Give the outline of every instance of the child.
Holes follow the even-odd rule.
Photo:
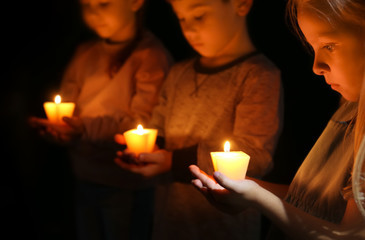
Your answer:
[[[179,20],[184,36],[192,47],[199,53],[199,57],[176,64],[170,72],[161,92],[159,103],[154,110],[150,126],[158,129],[160,138],[164,140],[165,146],[158,141],[160,149],[151,154],[141,154],[137,160],[139,164],[128,164],[120,157],[115,160],[121,167],[148,177],[159,175],[164,179],[157,188],[153,239],[258,239],[260,230],[260,217],[257,212],[251,211],[235,216],[223,214],[207,204],[205,199],[197,193],[190,184],[191,178],[188,167],[192,160],[197,161],[206,171],[213,172],[210,155],[211,151],[222,151],[225,140],[229,139],[232,149],[241,149],[252,157],[248,174],[252,176],[260,177],[270,170],[272,157],[281,127],[282,106],[280,101],[281,91],[280,72],[263,54],[256,50],[247,32],[246,19],[252,4],[252,0],[174,0],[169,1]],[[123,143],[121,136],[117,136],[117,141]]]
[[[144,202],[140,207],[146,207],[152,200],[151,184],[139,176],[123,170],[114,164],[113,160],[115,152],[113,136],[118,132],[122,132],[135,127],[140,123],[145,123],[150,118],[153,106],[157,103],[159,90],[172,62],[171,57],[158,39],[150,32],[144,29],[141,24],[142,8],[145,0],[80,0],[83,18],[88,27],[98,35],[100,39],[86,43],[79,47],[65,74],[61,86],[61,95],[64,101],[72,101],[76,103],[75,117],[63,119],[68,124],[64,126],[56,126],[43,119],[32,118],[31,123],[36,126],[45,128],[47,134],[57,141],[69,143],[73,167],[77,180],[76,186],[78,229],[79,239],[130,239],[131,217],[137,217],[136,232],[139,239],[143,238],[149,229],[145,223],[151,214],[147,211],[137,216],[132,215],[132,208],[137,208],[133,204],[141,200],[135,197],[142,197]]]
[[[269,239],[322,239],[365,239],[365,221],[361,216],[353,198],[351,188],[351,175],[354,157],[357,153],[364,133],[365,119],[365,87],[363,75],[365,64],[365,2],[353,0],[289,0],[288,5],[288,12],[299,35],[311,48],[314,53],[313,71],[319,75],[323,75],[332,89],[339,92],[346,100],[332,117],[327,126],[298,171],[290,186],[282,186],[253,179],[249,179],[242,181],[233,181],[219,173],[213,173],[218,184],[194,166],[189,167],[197,179],[193,181],[195,186],[220,209],[232,212],[239,212],[248,207],[252,207],[266,215],[278,227],[285,233],[286,237],[276,229],[270,232]]]

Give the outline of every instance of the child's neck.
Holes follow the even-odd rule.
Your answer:
[[[131,21],[131,23],[124,27],[122,31],[117,32],[113,35],[105,39],[108,43],[113,44],[121,44],[125,43],[127,44],[130,42],[135,38],[138,33],[137,26],[135,21]]]
[[[200,64],[205,67],[217,67],[222,66],[228,63],[232,62],[240,57],[256,51],[256,49],[251,40],[247,32],[243,31],[237,34],[221,51],[216,53],[215,56],[201,56],[200,60]]]

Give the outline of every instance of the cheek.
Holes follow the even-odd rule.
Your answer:
[[[82,14],[82,18],[85,24],[89,26],[90,27],[91,22],[91,18],[92,18],[90,13],[87,11],[83,11]]]

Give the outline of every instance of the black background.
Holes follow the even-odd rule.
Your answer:
[[[31,115],[44,116],[42,103],[47,100],[51,100],[56,91],[64,69],[78,44],[92,36],[82,23],[79,13],[77,0],[40,0],[36,1],[8,1],[2,4],[1,18],[2,44],[1,98],[1,176],[0,201],[2,222],[0,234],[4,234],[9,240],[24,237],[28,239],[74,239],[74,225],[72,213],[72,193],[73,181],[71,171],[63,148],[45,142],[27,125],[26,120]],[[321,132],[337,106],[338,94],[331,91],[322,78],[314,75],[311,70],[312,56],[307,53],[299,41],[290,31],[285,21],[285,0],[256,0],[250,19],[250,31],[256,46],[270,58],[282,71],[282,78],[285,94],[285,126],[275,157],[275,168],[266,178],[281,183],[289,183],[295,172]],[[176,20],[168,4],[163,0],[150,0],[146,14],[146,24],[165,44],[178,62],[192,55],[192,51],[183,38]]]

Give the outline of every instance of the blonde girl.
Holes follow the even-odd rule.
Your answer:
[[[365,221],[362,217],[355,203],[352,193],[351,176],[355,154],[357,154],[364,133],[365,117],[365,98],[363,73],[365,64],[365,2],[361,0],[289,0],[287,9],[294,28],[303,41],[309,46],[314,55],[313,71],[318,75],[322,75],[333,90],[337,91],[347,100],[336,112],[299,169],[290,186],[279,185],[252,179],[247,179],[243,181],[232,181],[219,172],[214,173],[215,181],[210,178],[196,166],[190,166],[191,171],[198,178],[192,182],[216,207],[229,212],[240,212],[249,207],[257,209],[270,218],[276,227],[271,230],[268,239],[365,239]]]

